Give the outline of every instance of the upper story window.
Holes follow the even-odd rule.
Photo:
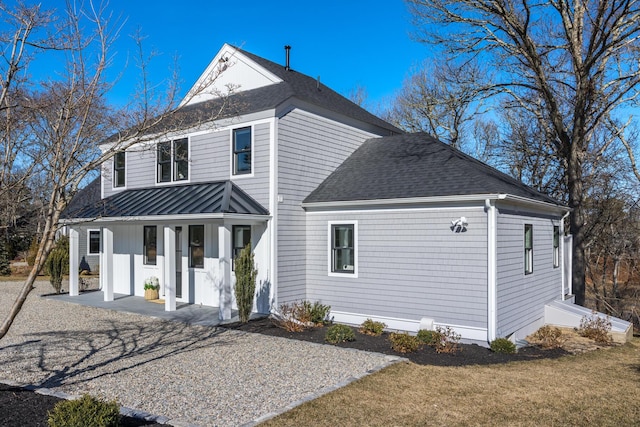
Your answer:
[[[560,260],[559,251],[560,234],[560,230],[559,226],[554,226],[553,229],[553,267],[555,268],[559,267]]]
[[[233,139],[232,143],[233,157],[233,175],[252,174],[252,144],[251,127],[233,129]]]
[[[157,183],[167,182],[188,180],[189,176],[189,153],[188,138],[184,138],[177,140],[157,143]]]
[[[524,224],[524,270],[525,274],[529,274],[533,273],[533,229],[532,224]]]
[[[357,276],[356,254],[357,232],[357,225],[354,223],[330,223],[330,273],[336,273]]]
[[[126,155],[124,151],[121,151],[114,154],[113,175],[113,187],[125,187],[125,179]]]

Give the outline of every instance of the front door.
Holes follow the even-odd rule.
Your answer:
[[[175,232],[175,246],[176,280],[176,298],[182,298],[182,227],[176,227]]]

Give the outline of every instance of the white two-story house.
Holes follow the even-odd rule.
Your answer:
[[[177,301],[219,307],[220,319],[230,319],[234,308],[234,258],[245,245],[251,243],[258,271],[255,312],[266,313],[284,303],[303,299],[318,300],[331,306],[333,320],[357,324],[368,318],[384,321],[390,328],[412,331],[436,325],[452,327],[466,339],[483,343],[502,336],[521,337],[545,323],[545,311],[550,303],[571,302],[562,218],[569,210],[554,200],[424,134],[406,134],[353,103],[310,76],[225,44],[199,79],[182,107],[180,127],[156,140],[132,146],[104,164],[100,180],[81,193],[67,211],[64,222],[71,231],[71,294],[77,293],[79,262],[90,258],[99,272],[105,301],[113,300],[115,294],[143,296],[143,282],[153,276],[158,277],[167,310],[175,310]],[[220,91],[232,84],[236,89],[229,97],[219,97],[215,89],[195,94],[194,89],[209,85]],[[202,122],[215,111],[215,119]]]

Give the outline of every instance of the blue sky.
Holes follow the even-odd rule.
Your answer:
[[[319,76],[324,84],[345,95],[358,85],[367,89],[369,105],[377,105],[397,92],[412,67],[418,65],[428,54],[427,47],[410,39],[412,28],[406,5],[400,0],[332,0],[319,2],[291,1],[223,1],[165,0],[147,1],[111,0],[108,7],[125,22],[115,49],[115,68],[120,69],[129,60],[127,68],[117,86],[112,101],[122,102],[133,92],[137,72],[133,63],[136,48],[130,36],[139,28],[146,37],[145,48],[147,52],[154,50],[160,53],[152,62],[152,80],[158,82],[168,77],[173,58],[178,54],[183,93],[193,84],[225,42],[239,46],[255,54],[279,63],[285,63],[284,44],[291,44],[291,67],[314,78]],[[61,1],[46,0],[42,3],[47,7],[61,7]]]

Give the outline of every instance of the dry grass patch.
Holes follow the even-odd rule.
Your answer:
[[[484,425],[537,426],[541,425],[604,426],[640,425],[640,339],[635,339],[627,345],[553,360],[547,359],[534,362],[516,362],[505,365],[453,367],[422,366],[409,363],[397,364],[325,396],[302,405],[264,424],[266,426],[331,425],[347,426]]]

